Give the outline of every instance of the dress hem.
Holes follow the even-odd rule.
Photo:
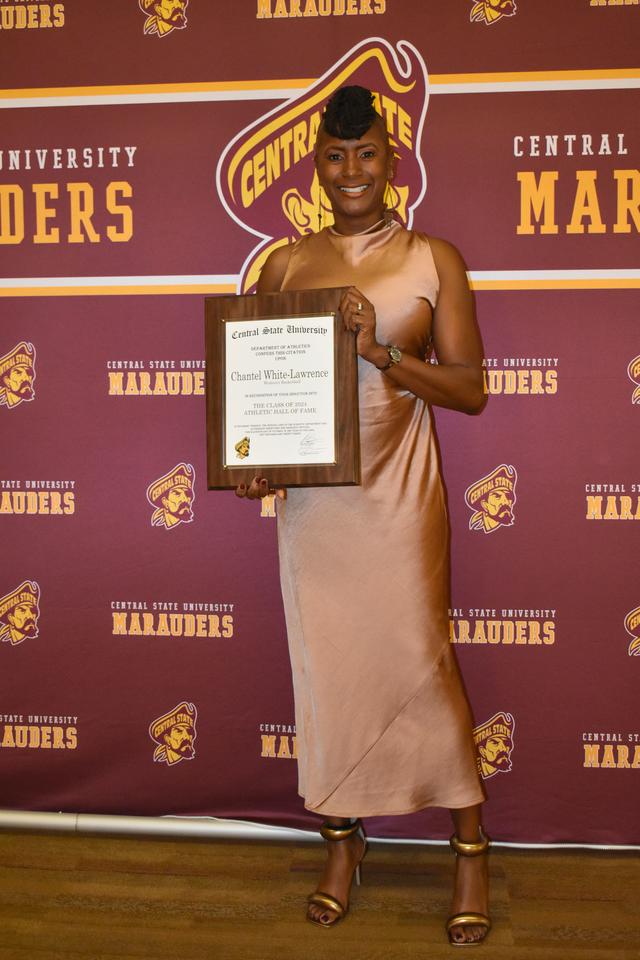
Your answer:
[[[316,808],[304,804],[306,810],[324,816],[351,818],[355,816],[365,818],[406,815],[418,812],[421,810],[433,807],[448,809],[462,809],[484,803],[487,798],[483,794],[464,802],[451,802],[444,800],[433,800],[421,801],[407,808],[390,810],[377,808],[374,810],[342,811],[323,809],[323,804]]]

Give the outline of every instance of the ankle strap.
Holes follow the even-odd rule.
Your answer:
[[[354,834],[360,829],[361,823],[358,818],[352,824],[345,826],[336,826],[325,820],[320,829],[320,833],[323,838],[328,841],[338,841],[346,839]]]
[[[450,844],[455,853],[467,857],[472,857],[480,855],[486,852],[490,845],[490,840],[484,832],[481,826],[479,832],[481,839],[477,842],[472,843],[461,841],[455,834],[450,837]]]

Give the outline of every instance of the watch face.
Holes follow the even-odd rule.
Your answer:
[[[399,363],[402,357],[402,353],[398,348],[394,346],[388,347],[388,352],[391,360],[395,363]]]

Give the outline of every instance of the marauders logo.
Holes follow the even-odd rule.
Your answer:
[[[628,374],[629,378],[635,386],[632,396],[632,404],[640,404],[640,355],[631,361],[628,367]]]
[[[260,757],[271,759],[298,759],[296,729],[295,724],[285,724],[261,723],[259,727],[260,731]]]
[[[502,464],[491,473],[470,486],[465,493],[465,501],[473,513],[468,523],[471,530],[482,530],[486,534],[493,532],[501,526],[512,526],[515,519],[513,510],[516,499],[515,491],[517,479],[516,469],[511,465]]]
[[[482,22],[486,25],[490,25],[496,22],[503,17],[513,16],[517,11],[515,0],[477,0],[473,5],[470,15],[470,22]]]
[[[249,455],[250,449],[250,437],[244,436],[239,442],[234,445],[236,452],[236,456],[240,459],[245,459]]]
[[[505,397],[514,395],[541,396],[558,395],[558,358],[546,357],[488,357],[483,360],[484,389],[486,394]]]
[[[31,750],[76,750],[78,746],[78,716],[42,715],[0,714],[0,749]]]
[[[52,3],[26,3],[19,0],[3,0],[0,10],[0,30],[5,31],[11,30],[60,28],[64,26],[65,20],[65,6],[64,2]]]
[[[640,656],[640,606],[629,612],[625,618],[624,624],[627,632],[632,637],[628,650],[629,656]]]
[[[631,732],[624,734],[618,731],[600,732],[587,731],[582,733],[583,749],[583,767],[595,769],[640,769],[640,735],[636,732]]]
[[[184,29],[187,25],[186,10],[189,0],[139,0],[139,7],[146,16],[144,27],[144,34],[164,37],[175,29]]]
[[[35,375],[35,348],[33,344],[22,341],[0,359],[0,407],[5,406],[11,410],[23,402],[33,400],[35,395],[34,387]]]
[[[398,169],[393,184],[390,205],[408,228],[412,226],[414,208],[422,201],[426,187],[426,176],[420,153],[421,140],[428,100],[426,67],[416,48],[407,41],[399,41],[395,48],[384,39],[372,38],[360,42],[301,94],[266,114],[240,132],[223,151],[216,172],[218,194],[230,217],[259,241],[241,268],[238,292],[243,294],[253,288],[267,256],[276,248],[318,229],[321,212],[323,226],[331,225],[332,217],[328,202],[318,183],[313,161],[314,144],[325,103],[337,88],[343,85],[362,85],[374,91],[377,111],[385,118],[392,146],[398,158]]]
[[[192,465],[183,462],[178,464],[170,471],[162,477],[150,484],[146,493],[149,503],[155,508],[151,518],[151,526],[162,526],[169,530],[174,529],[179,523],[189,523],[193,521],[193,512],[192,507],[195,494],[194,488],[195,472]]]
[[[489,779],[498,773],[508,773],[512,768],[511,755],[514,744],[513,736],[515,725],[514,717],[508,713],[500,712],[495,715],[487,722],[475,728],[473,732],[478,754],[478,770],[483,779]]]
[[[197,735],[196,730],[197,711],[194,704],[183,701],[165,714],[152,722],[149,727],[149,734],[152,740],[157,744],[153,757],[154,762],[166,763],[172,765],[186,759],[193,759],[195,755],[194,742]]]
[[[34,581],[25,581],[18,587],[0,599],[0,640],[9,642],[13,645],[17,645],[27,638],[34,638],[38,636],[38,629],[40,590],[38,583]]]
[[[192,360],[188,359],[144,360],[133,359],[127,360],[107,360],[108,395],[114,397],[189,397],[205,395],[205,359]]]

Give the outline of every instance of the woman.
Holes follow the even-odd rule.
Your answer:
[[[328,860],[317,890],[309,897],[308,920],[331,927],[347,912],[351,884],[367,848],[359,817],[409,813],[432,805],[449,807],[456,830],[451,844],[458,855],[452,915],[446,925],[452,945],[479,943],[490,929],[487,898],[487,841],[480,824],[480,804],[485,799],[477,771],[469,711],[448,639],[448,533],[445,507],[429,408],[430,403],[474,414],[483,406],[482,350],[463,262],[451,244],[406,230],[385,210],[385,192],[395,173],[395,160],[382,117],[376,113],[371,93],[360,86],[340,88],[327,104],[315,147],[316,174],[333,210],[334,225],[274,251],[264,265],[257,292],[346,286],[340,308],[346,327],[355,334],[358,357],[362,486],[294,489],[279,503],[278,524],[281,578],[293,672],[299,752],[299,787],[307,808],[325,816],[321,833],[328,841]],[[241,485],[236,494],[252,499],[268,493],[268,479],[256,476],[249,486]],[[424,362],[433,345],[439,364]]]

